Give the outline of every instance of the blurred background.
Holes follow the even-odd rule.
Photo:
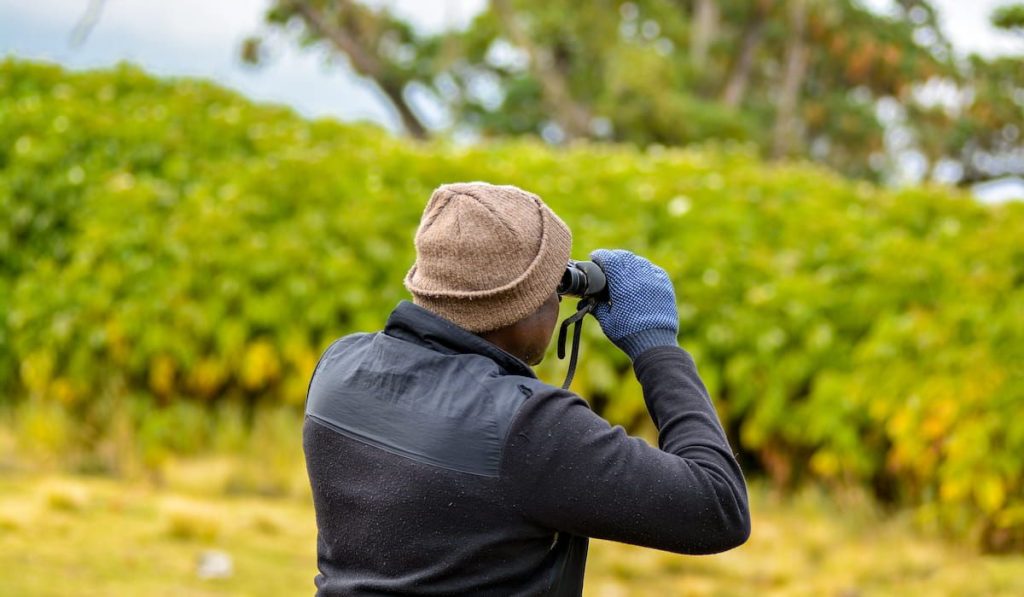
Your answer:
[[[698,559],[595,541],[588,567],[587,595],[752,595],[1024,594],[1024,350],[1024,4],[1007,0],[663,0],[571,2],[567,0],[183,0],[172,4],[123,0],[0,0],[0,575],[0,595],[196,594],[265,595],[308,594],[313,588],[316,531],[301,454],[300,427],[308,379],[322,350],[341,334],[377,330],[405,292],[400,283],[413,258],[412,236],[432,188],[458,179],[516,184],[541,195],[573,229],[577,259],[599,247],[627,247],[666,267],[677,287],[682,345],[693,354],[751,484],[755,526],[749,544],[726,554]],[[650,441],[657,441],[628,362],[590,322],[573,388],[607,419]],[[545,381],[560,383],[566,366],[551,354],[536,370]]]

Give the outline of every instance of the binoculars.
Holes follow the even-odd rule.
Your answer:
[[[591,261],[581,261],[569,260],[566,269],[556,290],[559,295],[563,296],[567,295],[587,299],[591,298],[599,302],[604,302],[609,300],[606,276],[598,265]]]

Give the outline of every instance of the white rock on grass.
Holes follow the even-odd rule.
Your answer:
[[[222,579],[231,577],[233,573],[233,561],[230,555],[224,551],[214,550],[205,550],[198,555],[196,574],[200,579]]]

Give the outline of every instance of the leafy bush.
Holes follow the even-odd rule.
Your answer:
[[[584,145],[557,151],[529,141],[480,145],[413,144],[369,126],[300,119],[286,109],[258,106],[205,82],[156,80],[131,67],[73,75],[54,67],[9,60],[0,64],[0,303],[6,316],[0,328],[0,399],[10,404],[56,405],[75,418],[79,445],[97,446],[127,406],[146,451],[203,449],[217,430],[204,427],[204,404],[220,404],[249,412],[263,404],[301,406],[310,374],[323,347],[343,333],[377,329],[405,293],[401,281],[413,258],[412,237],[427,196],[440,183],[468,179],[517,184],[540,194],[574,228],[577,258],[600,246],[631,248],[665,266],[678,288],[682,345],[691,351],[751,471],[761,469],[783,484],[811,476],[840,483],[867,482],[884,498],[918,504],[922,517],[963,531],[978,530],[1005,543],[1024,533],[1024,426],[1016,418],[1024,406],[1024,214],[1020,203],[988,208],[945,188],[890,191],[853,183],[806,164],[764,165],[743,145],[640,152],[620,146]],[[593,321],[586,330],[582,366],[573,387],[611,419],[636,429],[645,424],[643,401],[626,358],[605,341]],[[546,380],[559,381],[565,364],[549,359],[538,371]]]

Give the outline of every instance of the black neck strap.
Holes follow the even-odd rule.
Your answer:
[[[571,354],[566,378],[562,386],[563,389],[568,389],[573,378],[578,360],[578,354],[583,320],[585,316],[593,310],[597,303],[594,298],[587,298],[580,301],[577,306],[577,312],[563,321],[559,330],[557,353],[559,359],[565,359],[565,344],[569,325],[575,324]]]

